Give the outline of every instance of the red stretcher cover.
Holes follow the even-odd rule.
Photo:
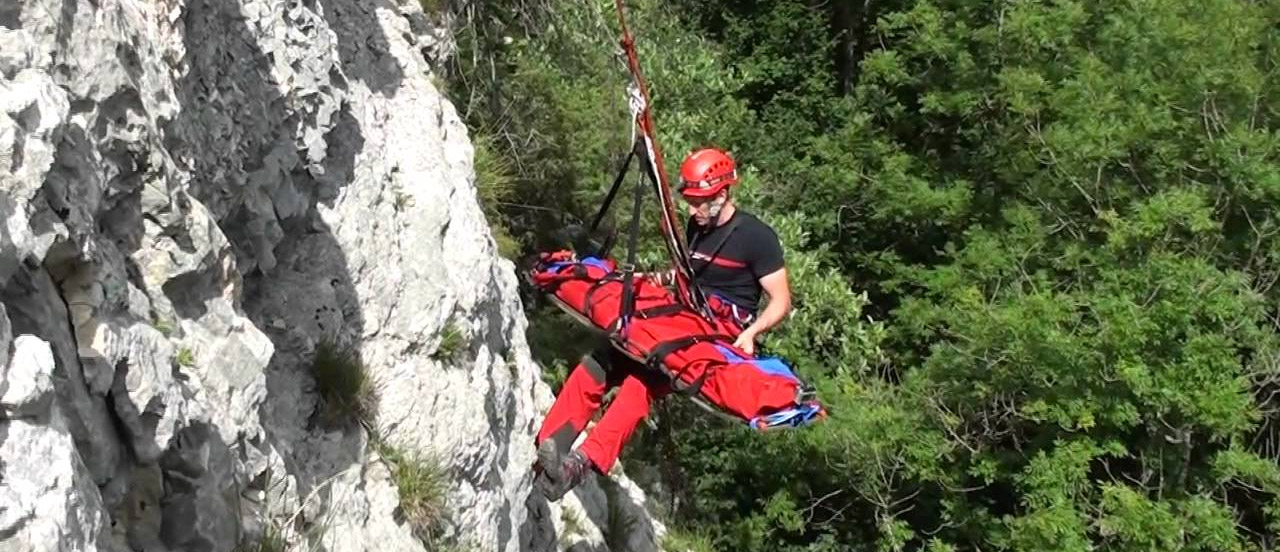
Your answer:
[[[754,357],[732,346],[733,341],[741,329],[728,317],[718,317],[714,323],[680,304],[669,290],[648,278],[633,277],[635,304],[632,316],[621,332],[616,332],[622,309],[624,281],[613,260],[590,257],[578,259],[569,251],[542,254],[529,275],[533,284],[552,298],[553,302],[585,324],[612,334],[614,345],[632,358],[665,372],[671,379],[676,390],[707,401],[718,410],[759,430],[777,427],[801,427],[826,414],[804,384],[783,360],[775,357]],[[710,300],[715,311],[728,309],[714,296]]]

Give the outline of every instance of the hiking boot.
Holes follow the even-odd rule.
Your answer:
[[[574,451],[563,457],[552,447],[539,446],[539,463],[542,469],[542,492],[549,501],[556,501],[563,497],[567,492],[582,482],[592,470],[592,464],[580,451]]]
[[[560,472],[559,467],[563,461],[562,454],[554,439],[548,439],[537,445],[534,467],[535,478],[534,485],[542,494],[547,494],[548,489],[556,486],[548,472],[555,473],[558,477]]]

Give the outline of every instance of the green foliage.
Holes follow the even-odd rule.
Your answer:
[[[447,6],[448,0],[419,0],[421,7],[426,14],[435,14],[443,12]]]
[[[399,494],[401,515],[417,537],[428,546],[445,545],[441,540],[448,514],[448,473],[438,459],[403,450],[378,440],[377,445],[379,453],[390,469]]]
[[[476,134],[472,138],[475,149],[474,163],[476,192],[481,205],[491,228],[501,256],[514,259],[519,253],[519,245],[511,235],[508,226],[510,224],[502,210],[503,206],[511,201],[515,188],[515,182],[510,161],[498,154],[492,137],[484,134]]]
[[[320,399],[320,403],[317,413],[321,422],[332,427],[350,423],[363,424],[371,422],[377,411],[377,394],[357,353],[332,342],[324,341],[317,345],[311,365],[311,371]]]
[[[1280,466],[1270,459],[1263,458],[1252,452],[1235,448],[1231,448],[1218,453],[1213,462],[1213,469],[1216,480],[1220,484],[1232,484],[1263,491],[1276,495],[1280,495]]]
[[[161,318],[155,318],[153,321],[152,326],[166,337],[172,337],[175,330],[174,322]]]
[[[600,337],[575,320],[560,312],[558,307],[546,303],[529,307],[529,316],[537,322],[530,325],[527,336],[533,356],[542,368],[542,380],[557,390],[582,356],[592,349],[592,344],[599,343]]]
[[[705,536],[689,530],[676,527],[668,527],[661,541],[661,549],[668,552],[716,552],[711,540]]]
[[[195,365],[195,356],[192,350],[185,348],[181,348],[178,352],[176,359],[179,365],[183,367],[191,367]]]
[[[444,327],[439,336],[439,341],[435,351],[430,355],[433,359],[443,362],[455,362],[459,356],[468,346],[468,341],[462,328],[456,322],[449,322]]]
[[[272,524],[265,525],[262,533],[253,542],[245,543],[243,542],[237,546],[236,552],[284,552],[287,548],[287,543],[279,529]]]
[[[771,354],[777,354],[796,363],[805,375],[815,377],[819,375],[848,376],[881,366],[885,360],[879,344],[884,340],[884,325],[863,317],[863,312],[869,303],[866,293],[855,293],[850,283],[833,268],[827,248],[809,243],[804,221],[799,217],[784,215],[770,217],[769,221],[778,233],[785,250],[788,275],[793,293],[792,312],[787,322],[776,331],[766,335],[766,344]]]
[[[734,197],[779,230],[786,250],[796,309],[764,342],[767,352],[784,356],[818,386],[831,418],[808,432],[759,436],[731,428],[676,400],[657,406],[658,429],[639,431],[626,455],[659,473],[670,513],[714,550],[1236,550],[1273,548],[1280,521],[1280,399],[1275,306],[1280,298],[1280,134],[1277,125],[1280,8],[1267,3],[1177,0],[1010,2],[920,0],[865,3],[797,1],[642,0],[628,3],[670,171],[693,145],[713,143],[733,150],[745,177]],[[630,140],[611,2],[552,2],[540,9],[522,2],[495,2],[467,28],[453,76],[470,125],[522,139],[493,141],[515,179],[503,213],[525,251],[549,247],[553,230],[592,213]],[[530,344],[549,373],[561,374],[582,354],[585,340],[566,336],[573,323],[536,303],[530,310]],[[651,240],[644,248],[645,263],[659,262],[662,254]]]

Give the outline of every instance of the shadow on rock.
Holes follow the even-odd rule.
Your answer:
[[[238,535],[239,482],[235,472],[236,460],[232,448],[222,440],[216,427],[201,423],[195,423],[182,429],[160,459],[159,465],[163,473],[163,484],[152,473],[150,478],[145,472],[134,478],[142,485],[164,485],[163,515],[159,520],[158,531],[164,544],[172,549],[189,550],[214,550],[217,543],[236,542]],[[136,515],[143,516],[147,512],[143,507]],[[126,501],[126,507],[133,507],[133,501]]]
[[[558,538],[552,517],[552,512],[550,504],[538,489],[534,488],[527,498],[525,504],[528,514],[520,532],[521,537],[520,550],[527,552],[552,552],[558,550]]]
[[[118,444],[121,438],[112,424],[113,417],[104,397],[106,389],[93,389],[94,374],[86,375],[76,350],[76,342],[69,324],[70,316],[57,285],[44,267],[31,268],[24,265],[0,290],[0,303],[4,304],[15,335],[28,334],[36,336],[50,343],[55,363],[53,376],[56,399],[66,410],[68,429],[94,481],[101,485],[112,479],[125,453]]]
[[[382,27],[378,20],[377,10],[383,9],[398,13],[398,9],[393,3],[386,0],[359,1],[347,0],[320,0],[325,18],[337,36],[339,56],[347,79],[360,80],[373,91],[389,97],[395,95],[404,76],[403,72],[395,58],[391,55],[389,41],[381,31]]]
[[[19,29],[22,11],[22,3],[19,2],[9,3],[0,4],[0,27],[4,27],[13,30]]]
[[[331,505],[329,481],[364,459],[365,438],[356,419],[337,425],[319,423],[317,412],[325,406],[316,390],[335,384],[313,375],[317,348],[326,343],[354,353],[350,365],[358,370],[363,325],[357,294],[339,241],[317,213],[317,205],[334,197],[349,182],[364,139],[341,90],[322,85],[319,95],[306,101],[325,104],[318,110],[334,114],[330,123],[313,110],[290,105],[269,74],[274,57],[263,52],[235,3],[195,0],[188,4],[185,39],[189,72],[178,88],[184,118],[173,122],[170,134],[182,138],[170,144],[176,157],[192,160],[190,193],[210,209],[232,245],[243,282],[243,310],[274,344],[274,354],[266,371],[267,393],[259,412],[270,446],[280,453],[286,474],[269,473],[251,485],[269,495],[281,488],[281,478],[294,479],[293,498],[320,503],[303,509],[298,519],[302,529]],[[398,88],[400,73],[382,69],[383,57],[368,53],[387,41],[356,39],[380,29],[371,12],[353,1],[324,9],[342,44],[342,60],[349,77],[372,81],[370,86]],[[305,149],[303,136],[320,135],[325,141],[323,154]],[[329,83],[330,73],[311,76]],[[338,24],[338,13],[351,18]]]

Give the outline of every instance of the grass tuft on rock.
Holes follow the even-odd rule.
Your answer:
[[[442,330],[439,344],[431,357],[437,361],[449,363],[455,362],[468,345],[464,330],[456,322],[449,322]]]
[[[404,450],[380,441],[377,448],[391,472],[399,492],[401,513],[405,522],[413,529],[415,536],[429,546],[444,545],[440,541],[447,518],[448,472],[438,459]]]
[[[377,395],[364,367],[355,353],[334,343],[326,341],[317,346],[311,368],[321,402],[318,414],[325,424],[332,427],[350,423],[369,425],[377,411]]]
[[[274,525],[269,524],[264,527],[262,534],[255,541],[247,543],[242,543],[234,550],[237,552],[284,552],[287,548],[287,544],[285,539],[280,530]]]

